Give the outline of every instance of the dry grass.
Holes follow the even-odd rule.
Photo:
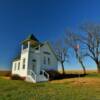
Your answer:
[[[66,72],[65,70],[66,74],[83,74],[83,70],[66,70]],[[86,70],[86,73],[89,74],[97,73],[97,70]],[[59,70],[60,73],[63,73],[61,72],[63,71]]]
[[[18,80],[9,80],[7,79],[9,78],[5,77],[0,78],[0,100],[100,100],[100,75],[93,71],[89,71],[90,74],[84,77],[71,78],[67,78],[63,79],[55,80],[49,82],[37,83],[35,84],[22,81]],[[70,74],[71,73],[75,74],[77,72],[73,71],[72,71],[68,73]],[[80,73],[79,70],[78,72]]]
[[[49,83],[69,83],[69,84],[78,86],[81,85],[91,85],[89,86],[93,85],[92,86],[100,85],[100,75],[96,73],[98,72],[95,70],[87,70],[87,74],[89,74],[84,77],[71,78],[67,78],[58,80],[53,80]],[[84,73],[80,70],[70,70],[66,71],[66,74],[80,74]]]
[[[1,76],[1,78],[8,80],[10,80],[12,78],[8,76]]]
[[[55,80],[54,80],[49,83],[70,83],[72,85],[77,85],[75,86],[84,85],[88,85],[93,86],[100,85],[100,78],[73,78],[69,79]]]
[[[11,75],[11,71],[0,71],[0,76],[10,76]]]

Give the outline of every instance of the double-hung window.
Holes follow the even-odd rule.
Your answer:
[[[23,60],[23,69],[25,69],[25,57]]]
[[[16,70],[16,62],[14,65],[14,70]]]
[[[18,62],[18,71],[20,68],[20,62]]]
[[[49,66],[51,62],[49,56],[48,59],[48,64]]]
[[[46,64],[46,56],[44,56],[43,63]]]

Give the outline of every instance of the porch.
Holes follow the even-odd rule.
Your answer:
[[[28,73],[27,78],[26,76],[26,81],[29,82],[33,82],[34,83],[48,81],[49,79],[49,75],[45,70],[41,70],[39,74],[36,74],[33,70],[29,70]]]

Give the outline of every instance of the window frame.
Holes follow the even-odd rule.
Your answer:
[[[20,62],[18,62],[18,71],[20,68]]]
[[[23,69],[25,69],[25,65],[26,59],[24,57],[23,62]]]
[[[49,56],[48,58],[48,65],[52,64],[51,63],[51,60]]]
[[[46,56],[44,56],[43,60],[43,64],[46,65]]]
[[[16,71],[16,63],[14,63],[14,71]]]

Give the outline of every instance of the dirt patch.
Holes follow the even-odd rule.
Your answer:
[[[9,80],[12,78],[8,76],[9,77],[5,76],[2,76],[1,78]]]

